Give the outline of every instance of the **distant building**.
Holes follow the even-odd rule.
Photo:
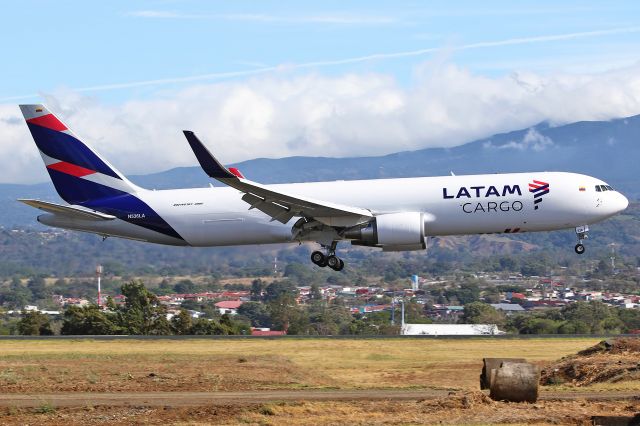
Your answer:
[[[462,336],[469,335],[496,335],[505,334],[504,332],[499,330],[497,325],[493,324],[405,324],[401,329],[401,335],[418,335],[441,336],[449,336],[458,335]]]
[[[503,303],[499,303],[497,304],[491,304],[492,307],[497,310],[505,312],[506,314],[510,314],[520,312],[524,312],[525,310],[522,306],[518,304]]]
[[[219,310],[220,314],[224,314],[235,315],[237,314],[237,309],[245,302],[238,300],[232,300],[228,301],[223,301],[215,303],[215,307]]]

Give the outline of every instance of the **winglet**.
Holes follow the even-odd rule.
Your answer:
[[[241,172],[240,170],[234,167],[229,167],[228,170],[237,177],[240,178],[244,179],[245,177]]]
[[[211,177],[215,179],[223,179],[227,178],[236,179],[238,176],[231,172],[220,163],[208,150],[192,131],[183,130],[183,132],[195,155],[203,170]]]

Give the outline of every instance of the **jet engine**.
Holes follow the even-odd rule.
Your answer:
[[[424,228],[424,215],[420,212],[402,212],[378,215],[365,227],[348,229],[344,234],[344,237],[351,240],[352,245],[356,245],[380,247],[385,251],[409,251],[426,249],[426,242]]]

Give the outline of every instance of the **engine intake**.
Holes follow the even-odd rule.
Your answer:
[[[426,244],[424,228],[424,215],[420,212],[402,212],[400,213],[394,213],[378,215],[364,228],[348,230],[345,234],[345,238],[352,239],[352,245],[374,246],[383,248],[384,251],[402,251],[421,250],[426,248]]]

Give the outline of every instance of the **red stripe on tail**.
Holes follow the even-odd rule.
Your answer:
[[[37,117],[27,120],[28,123],[36,125],[43,127],[48,128],[55,131],[64,131],[68,128],[61,122],[52,114],[48,114],[43,116]]]
[[[64,162],[60,162],[52,164],[47,166],[48,169],[52,169],[64,173],[77,177],[81,177],[92,174],[97,173],[96,171],[84,168],[70,163]]]

